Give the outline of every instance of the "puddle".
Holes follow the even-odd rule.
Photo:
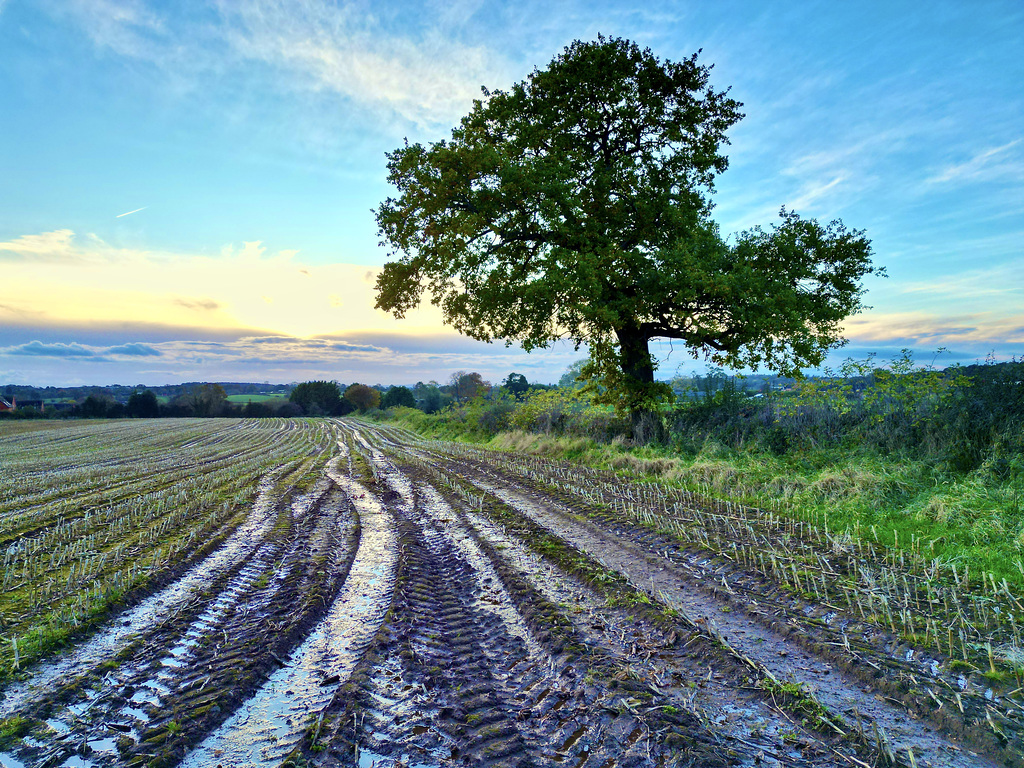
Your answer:
[[[13,756],[6,753],[0,752],[0,768],[28,768],[25,764]]]
[[[61,721],[54,719],[48,719],[44,721],[46,725],[55,732],[63,736],[70,732],[70,727]]]
[[[253,697],[183,760],[183,768],[276,766],[294,746],[307,726],[309,717],[325,706],[341,683],[347,678],[382,622],[391,598],[397,554],[397,543],[392,516],[366,488],[331,469],[330,477],[351,499],[359,512],[362,529],[361,540],[348,577],[326,616],[303,643],[291,654],[288,666],[278,669]],[[336,677],[339,682],[323,685],[323,680]]]
[[[149,718],[140,706],[160,708],[164,697],[168,695],[181,673],[193,660],[201,638],[222,625],[224,615],[242,600],[247,600],[247,609],[265,601],[258,598],[268,598],[266,593],[257,593],[254,598],[252,591],[256,582],[273,564],[280,550],[269,544],[263,544],[241,571],[233,577],[215,600],[192,622],[179,641],[167,651],[166,655],[144,670],[137,667],[126,667],[127,679],[137,680],[139,676],[145,676],[142,683],[134,683],[136,689],[126,705],[119,708],[119,716],[148,722]],[[72,729],[81,737],[93,736],[93,741],[88,742],[93,751],[116,753],[116,738],[99,738],[110,733],[109,729],[76,723]],[[291,506],[299,513],[306,514],[330,485],[329,481],[323,479],[311,493],[300,496]],[[88,704],[81,702],[69,705],[66,710],[79,719],[88,708]],[[61,738],[68,738],[71,729],[55,720],[58,725],[53,725]],[[89,700],[95,698],[98,694],[91,690],[84,693]]]
[[[150,716],[143,710],[131,707],[124,707],[121,711],[131,717],[144,723],[148,723],[150,720]]]
[[[113,754],[117,753],[116,741],[112,738],[105,738],[101,739],[93,740],[87,742],[87,744],[93,751],[97,752]]]
[[[132,695],[129,701],[135,704],[143,704],[158,705],[160,700],[154,691],[150,690],[141,690]]]
[[[435,768],[430,764],[414,762],[406,755],[396,758],[389,758],[367,749],[358,749],[358,768],[396,768],[401,765],[404,768]]]
[[[9,688],[0,704],[0,718],[9,717],[33,700],[35,695],[46,696],[61,682],[82,672],[89,667],[113,656],[126,645],[131,637],[173,614],[218,576],[252,553],[273,526],[277,499],[273,492],[276,481],[287,465],[265,477],[259,484],[257,498],[246,521],[213,553],[168,587],[146,599],[116,619],[115,623],[66,655],[39,666],[27,681],[16,683]]]
[[[580,725],[565,741],[559,748],[557,751],[563,753],[572,748],[587,730],[587,725]]]

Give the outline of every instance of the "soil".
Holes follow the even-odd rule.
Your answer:
[[[265,479],[248,518],[204,559],[76,647],[38,666],[1,694],[0,716],[12,733],[0,754],[0,766],[456,766],[610,768],[637,766],[1021,766],[1020,691],[992,690],[981,677],[953,671],[948,659],[916,648],[865,617],[808,592],[797,594],[722,546],[699,546],[648,520],[650,497],[636,481],[596,472],[583,484],[564,480],[579,468],[418,439],[386,427],[337,421],[335,455],[315,483],[283,472]]]

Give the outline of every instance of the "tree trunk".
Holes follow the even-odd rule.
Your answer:
[[[648,338],[635,328],[624,327],[615,330],[619,341],[623,372],[630,378],[643,385],[654,383],[654,370],[649,353]]]
[[[650,409],[644,401],[644,394],[654,382],[654,369],[648,347],[649,338],[637,328],[627,326],[616,330],[620,348],[620,359],[623,372],[628,380],[627,389],[633,396],[628,404],[630,413],[632,437],[633,441],[640,444],[664,441],[664,428],[660,414]]]

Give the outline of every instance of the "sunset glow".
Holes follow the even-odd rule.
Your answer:
[[[374,281],[388,254],[380,247],[372,210],[389,195],[384,155],[407,139],[426,143],[445,138],[484,87],[505,88],[551,60],[568,42],[603,34],[632,38],[663,58],[679,60],[700,49],[718,87],[731,86],[747,117],[730,133],[730,168],[717,182],[715,217],[725,234],[772,223],[781,207],[866,230],[889,277],[869,282],[868,311],[847,321],[850,343],[829,361],[910,347],[924,357],[945,346],[941,364],[1024,354],[1024,70],[1018,44],[1024,36],[1024,9],[1016,2],[917,6],[759,3],[656,3],[641,11],[633,3],[463,3],[435,5],[276,2],[167,4],[144,0],[44,2],[0,1],[0,312],[0,382],[40,384],[325,378],[411,384],[467,368],[498,380],[514,369],[537,381],[553,381],[582,352],[563,345],[527,355],[515,346],[484,345],[456,335],[429,304],[400,321],[374,308]],[[666,344],[655,344],[663,376],[704,367]]]

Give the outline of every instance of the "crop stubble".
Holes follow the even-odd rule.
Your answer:
[[[0,495],[0,533],[22,584],[46,576],[30,557],[64,530],[91,536],[124,556],[92,577],[101,591],[105,574],[132,570],[132,556],[151,558],[142,584],[125,590],[126,608],[80,631],[66,650],[12,675],[0,700],[0,726],[9,733],[0,765],[113,766],[555,765],[581,767],[700,765],[1021,765],[1020,690],[990,679],[899,630],[891,616],[836,599],[842,555],[864,559],[856,573],[896,568],[896,561],[867,562],[864,550],[822,552],[820,531],[793,527],[783,548],[768,547],[763,531],[777,525],[770,513],[686,498],[629,480],[563,464],[426,441],[388,427],[332,420],[239,421],[178,422],[135,438],[147,460],[135,460],[125,434],[102,424],[14,436],[22,472],[5,467]],[[130,548],[92,521],[155,508],[144,530],[158,530],[171,505],[151,501],[169,487],[188,510],[160,535],[191,544],[160,560],[161,536],[135,537]],[[190,499],[178,469],[182,461],[234,500],[205,488],[207,506]],[[18,602],[20,626],[23,633],[36,615]],[[837,577],[818,585],[810,561]],[[783,558],[801,567],[782,579]],[[33,449],[53,456],[32,467]],[[82,552],[67,557],[80,569]]]

